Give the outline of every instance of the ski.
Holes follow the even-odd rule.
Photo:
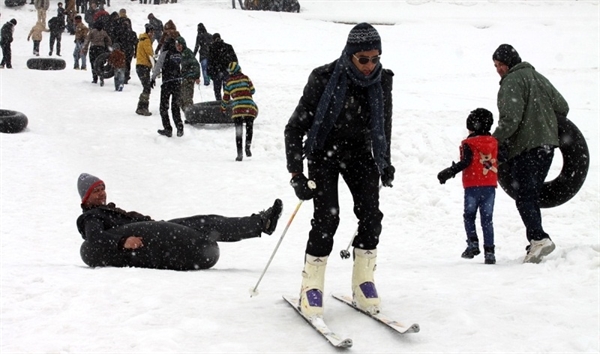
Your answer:
[[[332,294],[333,298],[349,306],[359,312],[371,318],[393,330],[398,333],[402,334],[411,333],[416,333],[420,331],[420,326],[415,323],[410,325],[406,325],[391,319],[384,314],[380,313],[376,315],[371,314],[357,307],[353,302],[352,298],[348,296]]]
[[[321,317],[314,317],[310,318],[305,316],[303,314],[298,306],[299,300],[297,297],[292,297],[283,295],[283,298],[289,305],[293,307],[300,316],[305,319],[307,323],[319,333],[332,345],[337,348],[349,348],[353,345],[352,339],[348,338],[342,338],[331,330],[324,321]]]

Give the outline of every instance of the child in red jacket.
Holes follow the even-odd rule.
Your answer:
[[[113,67],[114,71],[114,77],[115,91],[122,91],[125,79],[126,59],[125,53],[121,49],[119,44],[114,44],[113,49],[108,58],[108,63]]]
[[[495,198],[495,190],[497,186],[497,175],[498,141],[489,133],[493,122],[493,116],[491,112],[482,108],[477,108],[468,115],[466,123],[469,135],[462,143],[460,149],[461,160],[457,163],[453,162],[452,166],[441,171],[437,176],[441,184],[445,183],[448,179],[454,177],[457,173],[462,171],[462,179],[465,190],[464,199],[464,223],[467,236],[467,248],[462,254],[463,258],[471,259],[480,254],[479,242],[475,227],[476,213],[479,208],[481,219],[481,223],[484,239],[484,255],[486,264],[495,264],[495,254],[493,220],[493,213]]]

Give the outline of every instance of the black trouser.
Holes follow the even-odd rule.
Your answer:
[[[91,46],[89,52],[89,59],[92,70],[92,73],[94,82],[96,82],[100,73],[96,72],[95,63],[96,59],[102,54],[106,52],[108,50],[103,46]]]
[[[178,80],[164,82],[161,86],[160,101],[159,109],[164,129],[168,131],[172,131],[172,127],[170,123],[169,114],[169,108],[170,106],[174,123],[177,129],[183,129],[183,124],[181,118],[180,106],[181,84],[182,83]]]
[[[49,46],[50,53],[52,53],[54,46],[55,40],[56,42],[56,54],[59,55],[60,55],[61,49],[61,41],[62,33],[52,33],[51,31],[50,38],[50,48]]]
[[[226,76],[224,73],[220,72],[211,77],[212,81],[213,79],[213,85],[215,97],[215,100],[220,101],[222,98],[221,90],[222,90],[224,82],[226,81]]]
[[[8,68],[12,68],[12,57],[11,44],[9,43],[4,43],[0,45],[2,52],[3,57],[1,63],[0,61],[0,65],[4,65]]]
[[[149,95],[150,95],[151,91],[151,68],[147,66],[143,65],[136,65],[136,72],[140,80],[143,87],[143,93]]]
[[[358,232],[353,242],[353,246],[364,249],[375,249],[378,245],[380,233],[382,229],[381,222],[383,215],[379,208],[379,172],[374,160],[370,151],[365,148],[364,150],[357,150],[342,152],[338,149],[335,156],[327,156],[323,153],[317,153],[314,157],[310,158],[308,166],[309,178],[316,183],[316,192],[313,200],[314,210],[311,222],[312,226],[306,248],[306,253],[318,257],[327,256],[331,253],[333,246],[333,239],[340,221],[340,210],[338,196],[338,183],[340,174],[348,186],[354,200],[354,213],[358,219]]]
[[[551,166],[554,154],[554,149],[539,147],[524,152],[518,155],[509,161],[511,174],[513,180],[516,184],[516,206],[523,222],[526,228],[526,233],[528,241],[549,238],[549,235],[543,230],[541,212],[538,200],[543,184]]]

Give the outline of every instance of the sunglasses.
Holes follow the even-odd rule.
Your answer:
[[[358,57],[357,56],[353,54],[353,57],[362,65],[364,65],[370,62],[374,64],[378,64],[380,60],[380,56],[368,57],[364,56]]]

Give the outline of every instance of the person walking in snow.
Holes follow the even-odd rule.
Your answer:
[[[145,24],[145,32],[139,35],[136,52],[136,72],[141,82],[143,90],[139,97],[136,112],[137,115],[149,116],[152,114],[149,110],[149,101],[152,88],[151,73],[153,65],[153,58],[154,52],[152,46],[152,38],[154,30],[151,24]]]
[[[173,129],[170,123],[169,112],[170,107],[178,137],[182,137],[184,133],[184,129],[180,111],[181,83],[182,78],[181,67],[182,55],[176,48],[174,39],[169,38],[165,41],[163,50],[160,55],[153,70],[151,81],[151,86],[155,87],[155,81],[159,74],[162,74],[162,80],[160,98],[160,112],[163,128],[156,131],[160,134],[171,138]]]
[[[50,0],[35,0],[34,2],[34,6],[37,12],[37,22],[42,22],[45,26],[46,22],[46,14],[49,8],[50,4]]]
[[[28,41],[33,40],[33,55],[38,56],[39,56],[40,44],[43,38],[43,32],[48,32],[50,31],[46,29],[44,24],[40,22],[36,22],[36,23],[31,29],[27,38]]]
[[[194,57],[199,52],[199,60],[202,70],[203,81],[205,86],[210,85],[210,77],[208,74],[208,59],[210,48],[212,41],[212,34],[208,33],[202,22],[197,25],[197,34],[195,46],[193,53],[194,53]]]
[[[102,54],[108,52],[108,48],[112,46],[112,42],[106,31],[104,31],[102,22],[96,22],[93,27],[89,32],[83,45],[82,52],[83,55],[87,55],[89,48],[89,60],[91,65],[93,78],[92,84],[98,83],[98,77],[100,77],[100,85],[103,86],[104,80],[103,73],[100,72],[100,68],[96,68],[96,59]]]
[[[479,241],[476,231],[475,221],[478,209],[480,213],[482,230],[484,239],[484,256],[486,264],[496,264],[495,253],[493,215],[498,176],[498,141],[489,133],[493,122],[493,114],[488,110],[481,108],[477,108],[470,113],[466,121],[466,126],[469,132],[468,137],[462,141],[460,148],[461,160],[440,172],[437,177],[440,183],[444,184],[450,178],[462,171],[462,179],[464,190],[464,211],[463,218],[467,239],[467,249],[462,253],[461,258],[471,259],[480,254]]]
[[[314,69],[310,75],[299,102],[285,128],[285,144],[287,169],[291,174],[291,184],[300,200],[313,200],[314,211],[305,251],[305,260],[300,291],[299,307],[304,315],[321,317],[323,313],[324,278],[328,258],[332,250],[335,234],[340,222],[338,192],[338,183],[340,175],[344,179],[353,197],[355,214],[358,220],[358,229],[352,242],[354,257],[351,286],[354,301],[358,307],[370,313],[379,313],[380,300],[374,282],[374,272],[377,261],[377,248],[382,228],[383,213],[379,209],[379,180],[385,187],[392,187],[395,170],[391,163],[390,145],[392,124],[392,100],[393,72],[383,68],[380,60],[382,52],[381,38],[376,29],[368,23],[360,23],[351,29],[341,56],[332,63]],[[308,161],[308,179],[304,174],[303,160],[305,156]],[[307,137],[303,147],[303,136]]]
[[[12,53],[11,44],[13,41],[13,37],[14,29],[17,24],[17,20],[13,18],[4,24],[0,30],[0,49],[1,47],[3,57],[0,63],[0,68],[12,69]]]
[[[77,218],[76,224],[79,232],[84,240],[80,252],[82,260],[91,267],[109,266],[118,267],[139,267],[165,269],[188,270],[206,269],[211,267],[218,261],[219,251],[216,242],[233,242],[260,237],[262,233],[271,235],[275,230],[283,208],[281,200],[277,198],[270,208],[244,217],[227,217],[214,214],[210,215],[199,215],[163,221],[156,221],[151,217],[132,211],[126,211],[117,207],[114,203],[106,203],[107,196],[105,184],[100,178],[83,172],[78,178],[77,188],[81,201],[82,214]]]
[[[176,48],[181,54],[181,73],[182,77],[181,88],[181,100],[180,107],[184,112],[193,105],[194,87],[200,83],[200,65],[192,51],[187,47],[185,39],[181,36],[176,39]]]
[[[215,100],[220,101],[222,97],[221,92],[224,82],[227,78],[227,71],[228,65],[232,62],[239,62],[236,54],[232,46],[222,40],[219,33],[215,33],[213,36],[213,41],[209,49],[208,62],[208,73],[213,82]]]
[[[56,42],[56,54],[61,57],[61,46],[62,34],[65,29],[65,23],[63,17],[55,16],[48,21],[48,27],[50,31],[49,48],[49,56],[52,56],[53,51],[54,47],[54,43]]]
[[[157,42],[162,38],[163,32],[163,24],[161,20],[155,17],[153,13],[150,13],[147,17],[149,21],[149,23],[152,27],[154,30],[152,38],[151,37],[152,42],[157,41]]]
[[[75,47],[73,52],[74,62],[74,70],[87,70],[86,61],[86,56],[82,54],[82,51],[85,40],[90,30],[84,24],[80,15],[76,15],[74,19],[75,27],[75,40],[74,38]],[[81,67],[79,62],[81,59]]]
[[[538,263],[555,249],[555,245],[543,228],[541,212],[538,201],[540,193],[554,156],[554,150],[559,144],[557,115],[566,117],[569,111],[568,103],[548,79],[536,71],[530,63],[522,61],[517,51],[510,44],[501,44],[491,56],[497,72],[501,78],[497,99],[499,115],[498,125],[492,135],[498,140],[502,150],[506,150],[511,176],[518,186],[516,190],[516,206],[526,229],[526,236],[529,243],[523,263]]]
[[[126,62],[126,56],[118,43],[113,44],[113,49],[108,57],[108,64],[112,66],[114,70],[114,79],[115,91],[122,91],[124,84],[125,80]]]
[[[253,84],[249,77],[242,73],[241,69],[237,62],[230,62],[228,69],[228,78],[224,85],[224,94],[221,103],[221,111],[225,114],[228,105],[231,107],[231,117],[235,123],[235,128],[237,155],[236,161],[242,161],[243,157],[242,149],[243,143],[242,139],[243,133],[243,125],[246,124],[246,131],[245,152],[247,157],[252,156],[251,150],[251,146],[253,135],[253,123],[258,114],[258,108],[253,99],[253,95],[255,91]]]

